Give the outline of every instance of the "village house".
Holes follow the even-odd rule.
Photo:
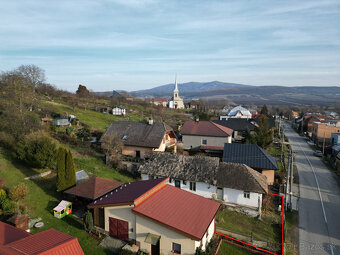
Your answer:
[[[165,177],[169,177],[168,184],[210,199],[217,199],[224,202],[224,204],[236,207],[240,207],[242,211],[252,216],[257,216],[261,214],[262,200],[264,195],[268,193],[268,189],[267,178],[263,175],[243,164],[229,163],[220,162],[219,158],[213,157],[207,157],[185,156],[176,154],[164,153],[156,153],[146,162],[140,166],[139,171],[143,180]]]
[[[168,101],[166,98],[155,97],[153,98],[149,98],[145,99],[145,101],[151,104],[153,104],[157,106],[160,106],[167,107]]]
[[[256,125],[252,122],[247,119],[241,118],[229,118],[231,119],[217,120],[213,120],[213,122],[219,125],[229,128],[233,130],[232,138],[232,142],[241,143],[245,141],[246,136],[246,132],[248,131],[252,133],[255,129]]]
[[[91,203],[96,199],[120,187],[123,183],[113,180],[111,180],[99,177],[93,177],[87,181],[73,187],[63,192],[66,196],[67,200],[72,201],[74,211],[83,211],[86,206]],[[98,224],[98,217],[93,220]]]
[[[275,177],[275,172],[278,168],[276,161],[272,156],[265,152],[262,148],[257,145],[253,144],[231,144],[225,143],[224,148],[222,161],[225,162],[244,164],[252,168],[266,176],[268,185],[273,185]]]
[[[186,121],[183,126],[181,130],[182,140],[183,146],[185,149],[202,150],[206,149],[217,150],[223,150],[224,143],[232,143],[232,138],[233,130],[224,126],[223,126],[211,121]]]
[[[0,254],[5,255],[35,255],[44,254],[57,255],[61,254],[76,255],[85,255],[78,241],[78,239],[67,234],[58,231],[54,229],[49,229],[33,235],[25,231],[0,221]]]
[[[299,118],[299,116],[300,116],[298,112],[294,111],[291,111],[289,117],[290,120],[293,120]]]
[[[229,109],[224,111],[225,115],[224,116],[220,116],[220,120],[234,118],[243,118],[248,119],[252,118],[252,116],[251,112],[247,109],[241,106],[237,106],[233,108],[231,108]]]
[[[320,147],[323,143],[327,146],[331,144],[331,137],[332,133],[340,133],[340,121],[330,121],[326,123],[318,122],[313,122],[312,127],[313,127],[312,134],[312,138],[315,144],[319,145]]]
[[[121,107],[114,107],[112,110],[112,115],[119,116],[125,116],[126,114],[126,109]]]
[[[154,180],[132,182],[121,186],[120,188],[98,199],[88,206],[90,208],[101,208],[103,214],[99,216],[104,218],[104,226],[100,226],[113,237],[121,240],[134,242],[141,250],[150,254],[195,254],[196,248],[201,247],[204,251],[214,234],[215,230],[215,216],[220,206],[219,203],[202,197],[166,184],[168,178],[152,179]],[[99,210],[94,210],[95,214]]]
[[[301,123],[303,131],[304,132],[306,132],[307,136],[311,138],[312,136],[313,126],[313,122],[320,122],[324,123],[327,122],[328,118],[326,115],[309,114],[305,114],[302,119],[302,123]]]
[[[166,148],[173,147],[176,153],[176,148],[177,138],[172,128],[166,124],[161,122],[155,122],[150,118],[148,122],[120,121],[116,121],[111,124],[106,130],[106,131],[100,140],[101,143],[106,140],[113,136],[120,140],[123,143],[122,154],[129,156],[143,159],[150,156],[155,151],[159,151],[164,152]]]

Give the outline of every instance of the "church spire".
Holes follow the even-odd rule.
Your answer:
[[[175,87],[174,92],[177,92],[178,94],[178,88],[177,79],[177,75],[176,73],[175,80]]]

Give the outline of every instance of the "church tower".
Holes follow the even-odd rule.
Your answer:
[[[183,100],[180,96],[179,98],[179,93],[177,81],[177,76],[176,74],[175,83],[175,88],[173,92],[173,98],[170,108],[179,109],[184,109],[184,107],[185,109]]]

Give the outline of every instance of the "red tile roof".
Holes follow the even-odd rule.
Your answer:
[[[65,254],[72,255],[82,255],[84,254],[76,238],[53,229],[47,230],[34,235],[32,235],[24,231],[2,222],[0,222],[0,254],[3,255],[57,255]]]
[[[110,193],[98,199],[89,205],[89,207],[102,206],[112,205],[119,204],[132,204],[136,200],[145,194],[167,179],[168,178],[160,178],[158,179],[152,179],[152,180],[132,182],[127,184],[122,185],[121,187]]]
[[[54,255],[66,254],[71,255],[82,255],[84,254],[78,242],[77,238],[71,236],[53,229],[50,229],[34,235],[30,235],[30,236],[11,243],[6,246],[11,248],[22,253],[22,254],[29,255],[43,254]]]
[[[149,218],[170,227],[187,235],[197,240],[201,240],[203,236],[216,214],[220,206],[220,203],[180,189],[166,184],[164,187],[145,200],[133,209],[134,212]]]
[[[94,200],[101,196],[106,194],[122,185],[123,183],[116,181],[103,178],[99,177],[95,177],[83,183],[69,189],[65,191],[65,193],[70,194],[77,196]]]
[[[30,236],[30,234],[23,230],[17,228],[11,225],[7,224],[3,222],[0,222],[0,247],[1,245],[5,245],[7,244],[26,237]]]
[[[181,130],[181,134],[184,135],[203,135],[210,136],[227,137],[232,135],[233,130],[231,129],[218,124],[211,121],[186,121],[183,126]]]

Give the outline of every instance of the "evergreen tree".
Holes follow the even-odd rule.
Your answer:
[[[66,188],[73,186],[76,184],[76,178],[75,167],[74,160],[72,154],[70,150],[68,150],[66,157],[66,167],[65,182],[67,187]]]
[[[264,149],[268,147],[272,142],[273,138],[273,133],[269,126],[267,118],[262,117],[260,120],[259,125],[259,127],[256,127],[255,130],[255,134],[256,144],[260,146],[260,147]]]
[[[86,211],[83,216],[83,220],[84,228],[87,232],[90,232],[93,228],[93,220],[92,213],[90,211]]]
[[[268,109],[266,105],[267,104],[264,104],[260,112],[260,114],[262,114],[268,117],[269,117],[269,114]]]
[[[65,189],[66,183],[65,184],[66,166],[65,162],[66,156],[66,150],[62,147],[61,146],[58,150],[57,157],[57,168],[56,166],[57,172],[57,191],[61,191]]]

